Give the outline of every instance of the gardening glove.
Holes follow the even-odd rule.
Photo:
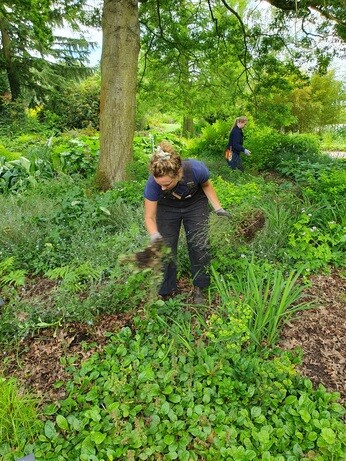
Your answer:
[[[221,208],[217,210],[215,210],[215,212],[217,215],[218,216],[226,217],[230,218],[231,216],[231,214],[227,211],[222,208]]]
[[[159,232],[154,232],[156,233],[150,234],[151,244],[155,244],[156,243],[161,242],[163,241],[163,237],[162,236]]]
[[[244,152],[245,155],[249,156],[251,153],[248,149],[245,149]]]

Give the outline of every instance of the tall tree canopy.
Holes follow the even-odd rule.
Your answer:
[[[76,70],[81,70],[89,51],[89,43],[83,38],[77,39],[55,36],[53,32],[56,27],[68,25],[77,31],[81,20],[86,16],[83,9],[86,0],[42,0],[38,2],[34,0],[13,0],[9,2],[0,2],[0,36],[1,40],[0,65],[0,92],[9,92],[12,100],[16,100],[28,90],[38,98],[43,98],[55,77],[64,76],[64,78]]]
[[[333,27],[340,38],[344,41],[345,15],[344,0],[267,0],[274,8],[271,20],[262,23],[247,0],[242,0],[235,6],[227,0],[202,0],[198,2],[186,0],[144,0],[140,3],[136,0],[105,0],[103,15],[103,45],[101,65],[101,106],[100,121],[101,151],[98,178],[102,178],[102,187],[110,187],[115,181],[126,179],[126,164],[131,158],[131,145],[128,141],[134,135],[134,125],[128,117],[133,113],[136,88],[133,82],[136,78],[139,41],[137,26],[133,20],[138,18],[141,32],[141,45],[140,82],[142,90],[150,95],[149,100],[160,106],[179,105],[184,108],[186,120],[204,107],[205,112],[215,112],[217,107],[230,105],[236,103],[236,94],[252,95],[255,102],[262,103],[264,90],[273,84],[284,87],[290,83],[280,76],[280,68],[296,73],[300,64],[312,59],[315,52],[316,65],[322,70],[327,69],[334,48],[327,41]],[[292,19],[300,22],[300,31],[292,35]],[[126,25],[123,20],[129,13],[132,20]],[[286,114],[286,123],[291,122],[290,117]],[[127,62],[121,57],[127,55]],[[320,16],[313,15],[315,10]]]

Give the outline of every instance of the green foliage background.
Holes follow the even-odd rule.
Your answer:
[[[66,384],[67,398],[41,408],[32,398],[23,397],[16,382],[3,378],[4,395],[11,395],[10,409],[15,430],[0,433],[0,453],[5,461],[12,461],[32,451],[37,459],[166,459],[252,459],[341,461],[346,445],[343,417],[345,410],[339,402],[340,395],[329,393],[322,385],[316,389],[296,371],[299,355],[285,353],[274,347],[282,327],[298,310],[313,307],[300,298],[311,274],[345,267],[346,233],[345,160],[331,158],[322,153],[318,135],[282,134],[269,127],[260,127],[250,121],[246,131],[246,143],[253,155],[245,160],[245,174],[230,170],[222,156],[232,120],[224,120],[201,129],[201,134],[193,139],[181,138],[179,132],[167,131],[167,122],[156,130],[139,132],[134,141],[134,162],[128,166],[128,179],[102,194],[95,189],[93,180],[99,153],[98,135],[94,130],[72,131],[60,136],[49,131],[1,138],[3,156],[0,171],[0,279],[1,297],[0,338],[5,350],[19,345],[22,340],[47,328],[56,331],[72,322],[87,322],[91,328],[99,316],[126,312],[132,315],[133,324],[117,333],[109,332],[109,342],[102,353],[94,354],[79,366],[73,366],[76,358],[68,356],[62,360],[71,377]],[[231,212],[233,219],[224,221],[211,213],[210,234],[213,273],[209,299],[220,299],[217,311],[190,309],[183,295],[166,303],[157,299],[156,291],[160,278],[157,269],[138,270],[132,255],[149,243],[143,224],[142,193],[148,173],[147,167],[152,148],[163,139],[170,139],[185,159],[193,157],[205,161],[211,172],[211,179],[223,206]],[[38,279],[50,280],[54,289],[27,297],[24,290]],[[189,279],[189,263],[183,238],[178,254],[179,276]],[[263,223],[249,241],[243,231],[255,216],[263,216]],[[23,408],[22,418],[16,417],[15,408]],[[283,314],[277,315],[278,305]]]

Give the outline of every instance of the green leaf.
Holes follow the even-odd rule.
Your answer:
[[[169,395],[169,400],[174,403],[177,403],[181,401],[181,396],[177,394],[171,394],[173,395]]]
[[[101,418],[101,416],[98,409],[94,408],[91,409],[86,411],[85,412],[85,416],[90,419],[91,419],[96,422],[99,422]]]
[[[48,439],[53,439],[57,434],[55,427],[52,421],[48,421],[45,423],[45,427],[44,430],[45,434]]]
[[[328,428],[324,427],[323,429],[322,427],[321,435],[324,440],[330,445],[334,444],[336,439],[336,435],[334,431],[330,428]]]
[[[166,386],[163,390],[163,393],[167,395],[172,393],[174,389],[173,388],[171,385]]]
[[[69,428],[68,422],[65,417],[61,415],[57,415],[56,420],[56,422],[59,428],[68,432]]]
[[[251,408],[251,416],[252,418],[256,418],[260,416],[262,412],[261,408],[256,406],[255,406]]]
[[[54,404],[49,404],[45,406],[44,410],[44,414],[46,415],[50,415],[50,416],[57,412],[57,406]]]
[[[310,421],[311,417],[310,413],[307,410],[303,409],[301,410],[299,410],[299,414],[300,414],[304,422],[307,423]]]
[[[164,443],[167,445],[172,445],[174,443],[175,439],[173,435],[169,434],[167,434],[164,438]]]
[[[163,403],[161,407],[161,412],[164,414],[168,414],[170,409],[170,406],[168,402],[167,401]]]
[[[81,445],[81,454],[91,456],[95,454],[95,450],[94,445],[90,437],[88,435],[83,441]]]
[[[91,432],[90,437],[91,440],[97,445],[101,444],[105,439],[106,438],[106,434],[99,432]]]
[[[317,433],[313,431],[311,432],[309,432],[308,435],[308,440],[313,441],[317,439]]]
[[[203,413],[204,407],[201,405],[196,405],[194,408],[194,412],[198,415],[202,415]]]
[[[111,216],[111,212],[105,207],[102,207],[101,205],[100,209],[103,213],[109,216]]]
[[[138,376],[138,381],[140,382],[153,381],[155,377],[154,371],[152,369],[150,365],[148,365]]]
[[[78,419],[75,416],[71,415],[67,417],[68,422],[71,426],[72,429],[78,431],[82,430],[83,426],[83,423]]]

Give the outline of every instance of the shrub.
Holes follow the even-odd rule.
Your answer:
[[[188,145],[188,156],[194,157],[213,158],[223,158],[224,153],[228,140],[230,129],[232,122],[223,120],[219,120],[212,125],[209,125],[202,129],[201,135],[197,138],[191,140]]]
[[[267,168],[276,170],[282,162],[288,161],[293,163],[301,161],[309,162],[313,163],[313,162],[322,160],[318,138],[316,136],[308,134],[294,134],[290,135],[285,135],[281,137],[279,145],[272,151],[272,157],[266,167]]]
[[[45,105],[43,109],[39,114],[41,121],[51,125],[62,130],[82,129],[88,127],[92,127],[97,130],[99,126],[99,109],[100,87],[100,75],[96,73],[81,81],[74,82],[68,81],[67,87],[62,88],[50,97],[49,101]]]
[[[89,177],[95,172],[99,154],[99,139],[98,135],[90,136],[80,135],[72,132],[59,138],[54,138],[52,144],[52,151],[51,156],[54,169],[69,175],[73,175],[77,174],[83,177]]]

